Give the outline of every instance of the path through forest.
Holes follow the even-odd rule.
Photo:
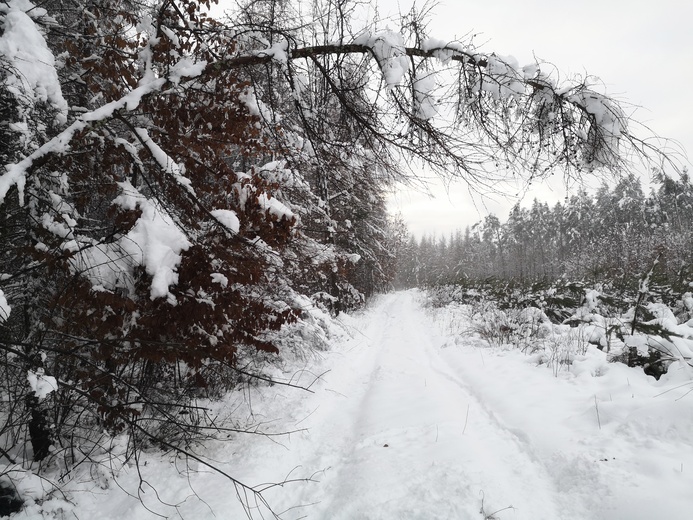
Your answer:
[[[575,357],[570,365],[546,365],[546,352],[529,355],[514,348],[492,348],[474,334],[465,318],[446,309],[423,309],[421,292],[411,291],[380,296],[362,314],[341,317],[350,337],[335,340],[334,348],[321,353],[319,359],[305,359],[291,381],[311,385],[314,394],[283,386],[247,388],[230,396],[219,411],[237,420],[245,407],[260,431],[294,431],[290,435],[275,437],[240,434],[198,449],[235,478],[252,485],[287,480],[283,485],[265,487],[264,497],[281,519],[347,520],[406,519],[497,520],[653,520],[688,520],[693,509],[693,438],[693,395],[687,396],[691,381],[673,373],[658,381],[624,365],[607,362],[603,352],[593,349]],[[233,486],[223,477],[200,466],[196,472],[181,471],[183,461],[167,462],[149,457],[140,467],[142,477],[156,486],[156,492],[138,493],[135,472],[120,475],[118,485],[145,500],[148,510],[132,499],[126,505],[112,492],[82,510],[105,518],[155,519],[153,511],[167,518],[212,519],[272,518],[263,504],[246,493],[252,509],[243,511]]]
[[[676,381],[659,382],[621,364],[607,363],[603,354],[595,349],[585,356],[577,356],[572,365],[550,369],[516,349],[493,349],[473,335],[468,323],[457,324],[460,328],[452,335],[440,329],[451,324],[443,309],[424,310],[417,291],[384,295],[354,322],[354,340],[350,350],[334,352],[323,395],[310,417],[307,444],[299,449],[302,468],[322,468],[319,486],[303,488],[301,515],[317,519],[524,519],[539,520],[688,519],[693,506],[689,468],[693,468],[693,403]],[[296,495],[288,494],[285,506],[296,503]]]
[[[500,509],[512,506],[517,512],[504,515],[510,518],[554,519],[572,517],[563,514],[565,502],[561,497],[560,484],[549,474],[526,435],[508,430],[473,394],[442,348],[444,342],[411,293],[397,293],[383,297],[367,316],[362,333],[370,346],[349,359],[328,378],[334,384],[339,384],[333,406],[327,406],[313,439],[316,451],[310,465],[328,468],[322,477],[324,499],[312,510],[309,518],[366,519],[482,518]]]

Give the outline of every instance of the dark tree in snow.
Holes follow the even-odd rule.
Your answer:
[[[25,67],[6,76],[2,92],[17,120],[9,119],[9,127],[24,144],[7,164],[0,186],[3,195],[2,340],[7,384],[23,388],[25,408],[11,406],[12,420],[6,423],[4,452],[21,461],[26,452],[20,440],[27,425],[35,461],[52,455],[76,463],[74,443],[100,442],[100,432],[130,433],[131,448],[153,444],[184,445],[204,419],[191,400],[196,395],[214,395],[232,384],[242,349],[278,352],[269,336],[298,318],[300,302],[281,273],[281,251],[291,239],[296,219],[289,209],[271,196],[279,184],[253,168],[243,173],[231,167],[229,156],[263,156],[267,147],[258,117],[246,103],[248,84],[231,69],[208,70],[204,81],[181,82],[187,72],[200,73],[202,63],[235,46],[214,21],[201,15],[198,4],[189,2],[182,13],[172,4],[161,5],[148,25],[130,3],[94,2],[81,5],[82,11],[60,10],[53,14],[65,33],[52,34],[52,55],[66,56],[65,67],[40,70],[52,63],[41,55],[34,64],[24,55],[11,55],[10,31],[21,30],[38,47],[47,45],[42,27],[51,20],[40,9],[24,12],[20,5],[9,5],[5,26],[8,69]],[[204,43],[187,22],[206,25]],[[51,124],[31,127],[42,119]]]

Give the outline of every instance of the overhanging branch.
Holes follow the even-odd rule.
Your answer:
[[[363,44],[345,44],[333,44],[302,47],[291,50],[286,54],[289,60],[313,58],[321,56],[332,55],[357,54],[373,54],[373,50],[370,46]],[[449,47],[441,47],[424,50],[416,47],[408,47],[403,49],[406,56],[423,58],[428,59],[435,58],[437,52],[451,52],[455,53],[448,59],[458,62],[486,68],[488,62],[486,58],[480,57]],[[214,66],[231,68],[267,64],[275,60],[275,52],[270,49],[219,61]]]

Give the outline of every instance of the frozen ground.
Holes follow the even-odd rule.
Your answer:
[[[282,519],[446,519],[687,520],[693,517],[693,392],[687,375],[675,371],[658,382],[636,369],[606,363],[600,350],[590,350],[570,367],[537,366],[536,358],[511,349],[491,348],[465,328],[464,317],[454,309],[422,310],[418,292],[412,291],[381,296],[364,314],[342,318],[349,334],[318,360],[307,361],[294,380],[307,384],[317,375],[329,370],[311,388],[314,393],[278,386],[236,393],[218,412],[231,411],[270,431],[300,430],[282,438],[237,434],[227,442],[209,443],[199,453],[217,459],[219,467],[248,484],[299,479],[267,490],[264,495]],[[157,489],[144,485],[139,492],[149,510],[124,494],[121,487],[137,496],[137,474],[131,465],[122,468],[116,481],[86,475],[71,484],[78,505],[69,508],[78,518],[135,519],[163,517],[197,519],[246,518],[231,482],[208,471],[186,472],[183,462],[147,456],[140,463],[142,477]],[[252,518],[271,518],[266,508],[250,497]],[[33,516],[31,510],[18,518]]]

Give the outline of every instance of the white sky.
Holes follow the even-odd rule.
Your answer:
[[[693,83],[693,38],[690,26],[693,18],[693,4],[682,0],[576,0],[566,3],[549,0],[503,0],[465,1],[443,0],[435,9],[429,28],[431,35],[441,39],[452,39],[473,33],[482,50],[516,57],[521,65],[531,62],[534,55],[555,65],[564,77],[587,73],[601,78],[609,94],[640,108],[634,115],[635,119],[646,124],[659,135],[677,140],[689,153],[693,153],[693,133],[689,120],[693,112],[693,99],[689,91]],[[420,236],[424,233],[448,234],[455,229],[473,224],[492,210],[504,221],[514,200],[494,202],[471,199],[464,185],[453,185],[447,190],[439,183],[430,190],[437,196],[432,199],[424,194],[402,189],[392,197],[391,210],[401,212],[411,231]],[[566,195],[561,182],[556,182],[553,191],[542,185],[522,200],[529,205],[535,196],[552,204]],[[398,3],[404,13],[412,2],[402,0]],[[396,1],[379,1],[380,6],[393,5],[396,11]]]
[[[689,120],[693,113],[693,96],[689,93],[693,82],[693,3],[688,0],[573,0],[566,2],[551,0],[440,0],[435,8],[429,26],[430,35],[440,39],[466,38],[473,33],[482,51],[514,56],[523,65],[533,61],[533,56],[554,64],[563,77],[588,74],[599,77],[605,84],[607,93],[631,105],[642,107],[633,115],[635,119],[647,125],[658,135],[676,140],[693,156],[693,132]],[[421,192],[401,189],[391,197],[391,211],[401,213],[412,232],[420,236],[424,233],[446,234],[474,223],[492,211],[503,221],[516,199],[484,200],[470,197],[467,187],[458,183],[447,188],[438,182],[429,185],[434,199]],[[552,204],[566,196],[566,189],[558,178],[552,185],[539,185],[522,199],[522,203],[529,205],[534,197]],[[399,11],[407,13],[413,0],[372,0],[382,16]],[[220,0],[220,10],[231,5],[232,0]]]

